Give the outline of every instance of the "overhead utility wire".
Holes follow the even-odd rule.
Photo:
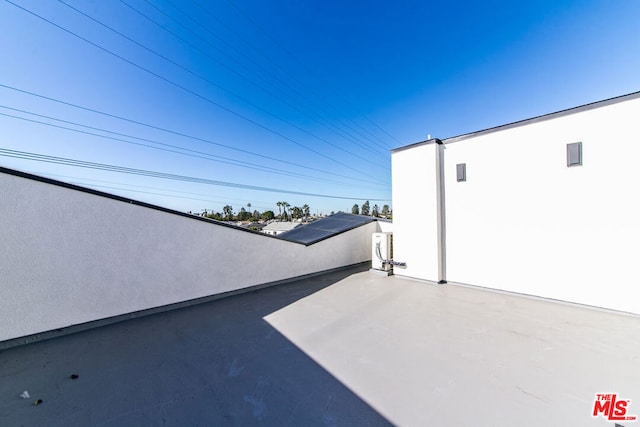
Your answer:
[[[225,201],[186,197],[162,193],[149,192],[138,190],[105,186],[94,184],[92,183],[96,182],[104,184],[119,185],[128,187],[141,188],[149,190],[155,190],[179,194],[209,197],[218,197],[210,194],[188,192],[148,186],[137,185],[126,183],[107,181],[95,179],[57,174],[46,172],[40,174],[49,177],[63,178],[70,181],[64,181],[72,184],[116,189],[126,191],[180,198],[196,200],[223,204],[227,204],[231,201],[235,201],[240,202],[244,208],[246,199],[240,199],[225,197]],[[269,210],[270,208],[264,206],[256,205],[252,202],[252,208],[263,210]],[[268,205],[271,202],[260,201],[256,203]]]
[[[136,190],[128,189],[119,187],[107,186],[103,185],[91,184],[80,182],[69,182],[72,184],[84,186],[88,186],[96,188],[100,188],[130,192],[140,194],[146,194],[167,197],[206,202],[223,204],[227,204],[227,202],[208,199],[197,198],[191,197],[168,194],[148,191]],[[258,208],[263,210],[263,211],[268,209],[260,206],[255,206],[256,210]],[[252,204],[252,208],[254,207]]]
[[[382,199],[355,197],[339,196],[305,192],[244,184],[214,180],[203,178],[159,172],[85,161],[60,157],[0,148],[0,156],[58,164],[127,174],[152,177],[177,181],[181,181],[249,190],[298,195],[333,199],[354,200],[387,201],[387,199]]]
[[[271,39],[274,44],[290,56],[308,70],[310,74],[315,76],[318,81],[326,86],[327,84],[311,70],[281,44],[270,34],[256,23],[251,17],[230,1],[229,2],[245,19]],[[386,153],[389,149],[389,145],[372,133],[366,131],[379,141],[376,141],[356,130],[352,126],[340,119],[334,119],[353,132],[382,148]],[[317,109],[330,116],[325,109],[306,96],[301,95]],[[289,73],[273,61],[269,60],[273,63],[281,70],[288,75],[300,85],[305,86],[296,77]],[[262,55],[266,57],[261,51],[248,42],[243,37],[237,36],[242,40]],[[211,14],[208,10],[196,1],[192,0],[197,5],[207,13],[215,18],[215,15]],[[315,92],[317,97],[326,101],[324,97]],[[363,128],[352,120],[352,122],[362,129]],[[314,90],[307,89],[311,94]]]
[[[381,150],[364,141],[361,141],[346,133],[320,114],[316,113],[324,122],[314,117],[285,98],[272,91],[267,89],[222,63],[216,58],[211,56],[191,43],[152,19],[147,15],[122,0],[119,0],[124,4],[179,40],[217,62],[234,73],[276,99],[337,135],[369,150],[377,150],[381,154],[388,154],[387,149]],[[305,97],[281,79],[270,72],[255,61],[231,45],[226,41],[201,24],[170,2],[167,2],[177,11],[199,26],[243,57],[297,94]],[[144,0],[149,5],[184,29],[224,55],[249,72],[256,74],[266,82],[275,87],[274,85],[252,70],[245,66],[235,58],[227,53],[198,34],[169,14],[150,2],[149,0]],[[271,115],[269,111],[266,112]]]
[[[338,160],[305,145],[287,136],[220,104],[215,101],[188,88],[127,59],[63,27],[44,17],[9,0],[4,0],[7,2],[30,14],[91,45],[131,65],[156,77],[176,87],[226,111],[255,125],[273,134],[293,143],[333,162],[348,168],[352,167]],[[359,174],[364,175],[377,181],[379,180],[376,176],[365,173],[358,169],[353,169]]]
[[[389,151],[389,146],[383,141],[375,135],[373,136],[379,141],[376,141],[358,131],[351,126],[340,119],[329,120],[326,116],[332,116],[326,110],[315,102],[310,98],[293,88],[289,84],[284,84],[292,91],[302,98],[307,100],[316,110],[316,114],[326,120],[337,129],[341,129],[333,122],[336,121],[351,130],[351,131],[381,148],[385,153]],[[266,55],[259,49],[239,35],[232,29],[210,12],[206,8],[196,1],[191,0],[209,15],[215,19],[231,31],[241,40],[262,56],[266,58],[284,73],[288,75],[293,80],[302,86],[306,86],[300,80],[286,70]],[[282,46],[269,34],[255,23],[250,17],[243,16],[269,37],[279,47],[287,52],[290,56],[294,56]],[[325,116],[321,115],[318,111],[322,112]],[[296,62],[300,62],[296,57]],[[242,14],[244,12],[237,10]],[[308,90],[310,93],[314,90]],[[276,80],[281,81],[278,77]]]
[[[362,160],[384,168],[388,167],[364,158],[305,129],[288,120],[281,117],[226,88],[212,81],[206,77],[183,66],[160,53],[142,44],[61,0],[58,1],[86,17],[144,49],[202,80],[210,84],[253,107],[265,113],[310,136]],[[178,40],[196,50],[269,95],[280,101],[341,137],[345,137],[299,108],[287,100],[235,70],[175,33],[125,1],[119,0],[123,4],[164,31],[170,34]],[[149,5],[173,21],[177,24],[229,58],[247,70],[245,66],[227,53],[215,46],[156,6],[145,0]],[[371,150],[371,148],[352,138],[346,137],[357,144]],[[387,154],[385,151],[380,153]]]
[[[154,195],[160,196],[205,202],[223,204],[228,204],[234,202],[207,199],[183,196],[171,194],[153,192],[149,191],[136,190],[118,187],[95,184],[84,182],[88,180],[81,178],[76,178],[70,177],[73,179],[82,179],[85,181],[67,181],[71,184],[92,188],[99,188],[129,192],[134,193]],[[273,207],[266,207],[252,204],[251,209],[264,212],[273,210]],[[179,194],[188,194],[201,195],[207,197],[207,195],[196,193],[174,191],[170,191]],[[46,176],[62,177],[66,176],[47,173]],[[217,212],[213,209],[206,208],[204,210],[210,210],[212,214]],[[104,182],[109,183],[108,181],[93,180],[89,179],[88,181]],[[155,187],[136,186],[143,188],[153,188]],[[191,211],[194,215],[199,216],[195,211]],[[127,184],[111,183],[118,185],[129,185]],[[243,205],[239,208],[241,209],[247,207]],[[251,213],[249,209],[245,211]],[[258,202],[261,203],[269,203],[267,202]]]
[[[323,182],[330,182],[338,184],[345,184],[342,182],[334,181],[292,172],[282,170],[229,158],[195,150],[185,148],[174,145],[121,133],[81,124],[31,112],[1,105],[0,108],[3,108],[31,115],[98,131],[144,141],[163,146],[185,151],[185,152],[164,148],[158,147],[94,133],[26,118],[3,113],[0,113],[0,116],[4,116],[47,126],[75,132],[88,135],[158,150],[222,163],[257,170],[288,176]]]
[[[304,133],[355,157],[380,167],[387,168],[387,167],[358,155],[315,134],[281,117],[226,88],[218,84],[204,76],[183,66],[164,55],[144,45],[135,40],[63,1],[64,0],[57,0],[61,3],[87,18],[153,54],[179,68],[238,99],[270,116],[275,118]],[[209,55],[183,38],[177,35],[149,17],[145,14],[129,4],[121,0],[122,3],[131,9],[173,36],[197,50],[211,59],[216,61],[248,82],[253,84],[273,97],[286,103],[296,110],[297,108],[277,95],[254,82],[250,79],[222,63],[216,58]],[[176,22],[173,18],[159,9],[157,10]],[[313,120],[314,119],[301,110],[297,110]],[[183,26],[187,31],[194,32]],[[153,4],[151,6],[157,9]]]
[[[178,136],[236,151],[245,154],[305,169],[312,170],[316,172],[348,179],[370,183],[370,181],[331,172],[272,157],[220,143],[210,140],[179,132],[153,125],[87,107],[50,97],[44,95],[10,86],[0,83],[1,87],[64,105],[112,118],[172,134]]]
[[[325,81],[314,72],[314,70],[307,66],[285,47],[279,42],[268,32],[258,24],[232,0],[227,0],[242,16],[256,28],[264,34],[277,46],[302,66],[321,83],[327,86],[329,86],[326,81]],[[399,142],[396,138],[391,135],[370,119],[364,115],[366,119],[390,137]],[[385,142],[372,133],[368,131],[354,121],[351,121],[357,126],[364,130],[375,138],[383,143]],[[342,97],[343,101],[348,102],[343,96]],[[339,93],[335,88],[333,88],[334,92]]]
[[[189,197],[185,196],[181,196],[162,193],[148,191],[136,190],[110,186],[86,183],[82,182],[74,181],[69,183],[84,186],[88,186],[96,188],[101,188],[115,190],[123,191],[141,194],[157,195],[157,196],[177,198],[189,200],[202,201],[206,202],[215,203],[225,204],[226,202],[207,199]]]
[[[378,150],[378,152],[387,155],[388,151],[387,147],[372,146],[370,142],[359,140],[346,132],[329,119],[316,111],[313,112],[322,120],[318,119],[284,98],[275,94],[271,91],[267,91],[261,86],[258,87],[295,110],[339,136],[370,150]],[[259,69],[263,72],[299,97],[304,99],[313,104],[313,102],[302,93],[294,88],[287,82],[263,66],[258,62],[235,47],[226,40],[215,33],[209,28],[199,22],[190,15],[170,1],[165,1],[177,11],[193,23],[227,46],[239,55],[249,61],[255,68]],[[147,0],[146,1],[153,7],[157,9],[185,29],[240,65],[245,69],[256,74],[266,82],[272,86],[277,88],[274,84],[258,74],[255,70],[250,70],[234,58],[193,31],[188,27],[180,23],[174,18],[158,8]],[[242,41],[278,67],[282,70],[280,66],[276,64],[267,56],[218,18],[207,10],[203,8],[204,12],[210,16],[223,26],[233,33]],[[293,76],[285,71],[293,80],[299,81]],[[202,8],[197,2],[193,2],[198,6]],[[322,110],[322,108],[317,106],[317,108]]]
[[[261,170],[271,172],[266,169],[246,166],[226,161],[218,160],[205,156],[220,157],[206,153],[202,153],[205,155],[200,155],[162,148],[108,136],[57,125],[23,117],[16,116],[4,113],[0,113],[0,116],[7,117],[38,124],[97,137],[126,143],[173,153],[219,162],[236,166],[248,167],[252,169]],[[66,121],[56,119],[51,117],[38,115],[39,114],[25,112],[25,113],[43,117],[53,120],[57,120],[65,123]],[[67,122],[78,126],[90,128],[92,127],[74,123],[72,122]],[[111,133],[116,133],[96,128],[92,128],[100,131]],[[153,142],[171,147],[177,147],[168,144]],[[290,176],[295,176],[304,177],[302,175],[291,173]],[[8,107],[0,106],[2,108],[14,109]],[[178,146],[177,148],[181,150],[186,150]],[[126,135],[125,136],[138,139],[138,138]],[[201,153],[194,150],[187,150],[188,151],[194,151],[197,153]]]
[[[272,117],[283,122],[292,127],[312,137],[352,156],[360,159],[379,167],[388,168],[388,166],[383,166],[378,163],[362,157],[330,141],[311,132],[280,116],[273,113],[269,110],[260,106],[228,89],[223,87],[202,75],[181,65],[162,54],[138,42],[96,19],[69,5],[62,0],[57,0],[77,12],[144,49],[185,71],[225,92]],[[217,59],[153,19],[143,12],[134,7],[123,0],[119,1],[149,21],[185,44],[196,50],[209,58],[214,60],[233,72],[244,80],[250,83],[274,98],[279,100],[284,103],[315,121],[315,119],[293,105],[276,94],[222,63]],[[209,45],[215,47],[210,43],[166,13],[156,6],[145,0],[149,5],[183,28],[187,31],[204,41]]]
[[[172,150],[164,149],[134,142],[106,136],[48,123],[2,113],[0,115],[49,126],[99,137],[132,144],[154,149],[176,153],[237,166],[289,176],[298,177],[311,180],[323,182],[330,182],[340,184],[345,184],[344,182],[340,182],[284,170],[239,160],[182,147],[149,139],[126,134],[86,125],[53,117],[6,106],[0,104],[0,108],[2,108],[68,124],[120,136],[130,138],[180,150],[187,152],[187,153]],[[361,180],[366,183],[370,183],[369,181]],[[358,180],[357,178],[350,178]]]

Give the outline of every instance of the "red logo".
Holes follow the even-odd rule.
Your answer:
[[[638,417],[634,415],[627,415],[627,411],[631,400],[627,399],[619,399],[616,393],[601,394],[596,394],[592,416],[596,417],[601,414],[605,418],[610,421],[635,421]]]

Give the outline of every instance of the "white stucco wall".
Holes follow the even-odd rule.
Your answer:
[[[445,170],[448,280],[631,312],[640,313],[640,300],[638,296],[637,245],[640,240],[640,201],[637,196],[638,178],[636,174],[640,157],[640,98],[601,107],[455,140],[445,145]],[[424,171],[417,166],[413,157],[419,155],[419,147],[394,154],[394,168],[415,170],[422,177]],[[424,201],[397,206],[394,200],[395,230],[406,230],[410,222],[408,211],[424,206]],[[583,142],[583,165],[570,168],[566,166],[566,143]],[[435,184],[435,172],[432,168],[424,177],[426,184],[414,184],[415,193]],[[467,182],[456,182],[456,163],[467,163]],[[395,251],[415,250],[415,242],[404,249],[405,240],[398,239]],[[427,256],[433,256],[432,251],[421,251]],[[431,275],[423,274],[422,278],[433,280]],[[426,225],[435,224],[435,219],[429,219]],[[394,181],[394,194],[399,185]]]
[[[406,267],[394,267],[394,274],[427,280],[438,281],[436,208],[436,186],[435,182],[436,144],[428,144],[397,152],[392,155],[392,175],[393,189],[392,193],[393,211],[393,238],[394,244],[393,255],[395,261],[406,262]]]
[[[379,220],[378,223],[378,227],[380,232],[384,232],[393,233],[393,223],[392,221],[384,220]]]
[[[0,173],[0,283],[0,341],[161,306],[349,265],[369,260],[371,235],[379,229],[374,222],[310,246],[305,246],[103,197],[16,176]]]

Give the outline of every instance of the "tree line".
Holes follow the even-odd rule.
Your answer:
[[[308,220],[310,216],[310,208],[308,204],[300,206],[291,206],[287,201],[279,201],[275,203],[278,208],[277,214],[272,210],[268,210],[261,212],[255,209],[252,210],[252,204],[248,203],[235,213],[233,206],[229,205],[224,206],[222,212],[204,209],[201,213],[195,213],[190,211],[189,213],[220,221],[268,221],[276,219],[284,221],[288,221],[300,219]],[[371,207],[369,201],[365,201],[361,206],[354,204],[351,211],[352,214],[386,218],[391,219],[392,215],[389,205],[384,204],[381,210],[376,203]]]
[[[212,211],[205,209],[199,214],[194,213],[204,217],[221,221],[267,221],[275,219],[279,219],[285,221],[289,221],[293,219],[303,219],[308,220],[310,213],[310,208],[307,203],[300,207],[296,206],[291,206],[287,201],[278,201],[276,204],[278,208],[278,214],[271,210],[267,210],[263,212],[256,210],[252,210],[252,203],[247,203],[246,207],[242,207],[236,213],[231,205],[224,205],[222,212]],[[192,211],[188,213],[194,214]]]
[[[357,204],[353,205],[351,213],[358,215],[363,215],[377,217],[381,217],[391,219],[392,215],[389,205],[385,204],[380,211],[378,204],[374,204],[371,208],[370,203],[368,200],[363,203],[361,207]]]

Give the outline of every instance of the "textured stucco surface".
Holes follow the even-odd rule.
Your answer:
[[[447,280],[640,314],[636,245],[640,238],[640,204],[637,197],[637,164],[640,157],[640,97],[636,96],[549,116],[518,124],[444,140]],[[437,281],[436,197],[435,144],[424,143],[393,152],[394,251],[398,259],[406,258],[407,268],[396,273],[426,280]],[[567,143],[583,142],[583,166],[567,167]],[[456,181],[456,164],[466,163],[467,181]]]
[[[406,267],[394,267],[395,274],[418,278],[438,282],[437,224],[436,219],[437,212],[435,175],[436,157],[436,143],[422,145],[412,149],[394,153],[392,157],[393,207],[393,254],[395,261],[406,262]]]
[[[450,280],[636,313],[640,313],[640,295],[634,283],[638,283],[637,253],[634,249],[640,239],[640,202],[637,197],[637,161],[640,157],[640,99],[635,99],[448,144],[445,156],[447,201],[447,253]],[[583,142],[583,166],[567,167],[567,143]],[[456,182],[455,168],[458,163],[467,163],[467,182]]]
[[[223,226],[21,177],[0,173],[0,234],[2,242],[0,248],[0,341],[65,327],[104,318],[212,295],[358,263],[370,259],[371,234],[379,229],[374,222],[308,247]]]

